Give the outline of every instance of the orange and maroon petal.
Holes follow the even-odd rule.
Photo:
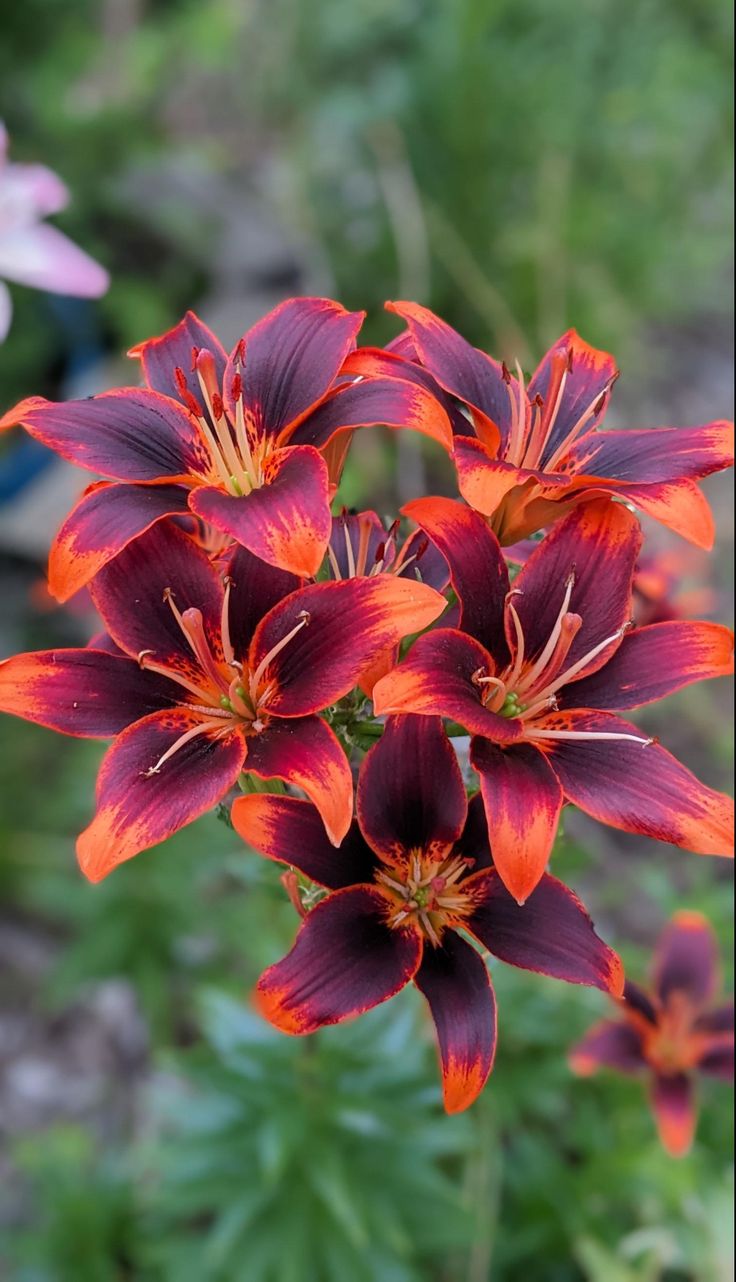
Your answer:
[[[499,742],[514,742],[523,736],[523,724],[516,718],[505,718],[484,707],[481,694],[483,686],[478,683],[479,676],[493,675],[495,666],[488,652],[473,638],[455,629],[444,628],[435,630],[419,638],[411,648],[406,659],[376,684],[373,690],[373,699],[376,716],[391,713],[415,713],[426,716],[443,716],[457,721],[471,733],[485,736]]]
[[[495,996],[486,966],[476,950],[452,930],[447,930],[438,947],[425,946],[421,964],[414,978],[414,982],[429,1004],[437,1035],[442,1075],[444,1105],[448,1113],[458,1113],[469,1107],[481,1092],[493,1067],[497,1027]]]
[[[653,979],[659,999],[665,1007],[675,994],[682,994],[693,1006],[701,1007],[710,1001],[718,987],[720,978],[717,940],[710,922],[700,912],[683,909],[675,914],[659,936],[654,954]]]
[[[327,549],[331,527],[327,466],[316,449],[310,446],[296,446],[277,450],[269,458],[264,484],[247,495],[233,496],[214,486],[201,487],[192,493],[189,504],[195,513],[269,564],[303,577],[313,577],[319,569]]]
[[[261,734],[248,736],[246,770],[264,779],[279,778],[303,791],[318,810],[333,846],[339,845],[350,827],[353,813],[353,784],[351,770],[345,753],[331,728],[318,716],[311,716],[287,721],[272,718]]]
[[[63,604],[88,583],[101,568],[134,540],[162,518],[188,513],[188,490],[180,485],[145,485],[99,482],[89,487],[66,519],[56,535],[50,551],[48,574],[49,592]]]
[[[155,771],[163,755],[185,735],[203,723],[203,717],[182,707],[144,717],[121,733],[105,755],[97,781],[97,812],[92,822],[77,840],[77,852],[81,870],[94,883],[108,875],[117,865],[165,839],[216,805],[236,782],[245,756],[245,740],[238,729],[198,733],[183,744]]]
[[[149,388],[175,399],[181,399],[181,383],[182,377],[188,390],[201,404],[203,398],[197,374],[193,369],[193,354],[195,350],[205,349],[211,353],[214,360],[217,385],[221,387],[228,356],[216,336],[192,311],[188,311],[180,323],[164,334],[139,343],[129,350],[128,356],[140,359],[145,379]]]
[[[96,738],[112,737],[140,718],[156,710],[170,707],[177,699],[178,687],[157,675],[142,671],[134,660],[98,649],[87,648],[44,651],[13,656],[0,664],[0,711],[72,736]]]
[[[201,684],[202,674],[165,594],[167,588],[179,613],[191,608],[201,611],[206,636],[214,653],[219,653],[223,590],[220,578],[204,552],[186,533],[171,522],[161,522],[133,541],[98,573],[90,587],[92,598],[113,640],[132,657],[148,651],[152,662],[165,663],[193,676]]]
[[[567,799],[593,817],[616,828],[640,834],[701,854],[733,856],[733,799],[708,788],[655,741],[644,744],[627,739],[578,740],[559,739],[544,745]],[[623,734],[641,739],[641,729],[609,713],[582,710],[556,714],[544,723],[555,730],[603,734]]]
[[[192,417],[174,400],[148,389],[124,388],[84,399],[55,403],[35,397],[21,403],[4,417],[3,425],[22,424],[30,434],[70,462],[113,480],[136,482],[148,482],[207,475],[210,465]]]
[[[709,503],[695,481],[686,480],[636,485],[632,483],[610,482],[611,493],[632,504],[642,512],[661,523],[698,547],[707,551],[712,548],[715,535],[714,517]],[[597,490],[605,488],[604,483],[595,482]]]
[[[474,425],[458,406],[457,401],[444,390],[429,371],[417,362],[416,353],[411,340],[405,334],[406,342],[395,340],[385,348],[359,347],[347,357],[340,374],[371,378],[384,377],[405,380],[416,384],[428,391],[440,404],[450,422],[452,434],[474,435]],[[494,429],[495,439],[499,437],[498,429]]]
[[[715,1035],[734,1035],[734,1003],[732,998],[731,1000],[699,1016],[694,1025],[694,1031]]]
[[[228,620],[230,637],[236,660],[244,661],[254,634],[260,622],[269,611],[289,594],[303,587],[303,578],[269,564],[242,546],[237,545],[225,565],[226,576],[231,580],[228,607]]]
[[[472,408],[477,409],[497,426],[503,440],[507,437],[512,417],[511,400],[501,365],[466,341],[458,332],[426,308],[408,301],[386,302],[386,308],[406,321],[413,342],[420,360],[446,391]],[[513,391],[518,403],[516,380],[512,378]]]
[[[624,1074],[636,1074],[648,1066],[643,1051],[642,1037],[631,1023],[603,1020],[592,1027],[569,1054],[569,1065],[578,1076],[589,1076],[602,1068],[611,1069]]]
[[[314,584],[291,595],[268,613],[254,635],[249,660],[251,672],[259,666],[278,643],[296,628],[300,629],[266,667],[262,681],[273,688],[266,701],[267,709],[283,717],[297,717],[321,710],[348,693],[378,658],[405,636],[429,626],[445,608],[445,598],[426,585],[389,575]]]
[[[608,637],[614,637],[631,618],[633,574],[641,545],[641,531],[637,519],[624,505],[598,499],[578,507],[554,527],[528,559],[514,582],[518,595],[513,599],[524,632],[527,660],[537,656],[547,643],[562,606],[569,577],[575,575],[567,611],[582,617],[582,624],[568,652],[566,666],[572,665]],[[607,647],[593,659],[585,671],[597,671],[613,650]],[[601,574],[605,575],[605,591],[601,590]]]
[[[471,742],[471,762],[479,774],[494,865],[508,890],[520,905],[524,904],[539,882],[548,864],[557,832],[563,797],[559,782],[543,754],[534,745],[522,743],[502,748],[486,739],[476,737]]]
[[[477,905],[465,923],[468,929],[492,954],[508,964],[569,982],[596,987],[616,997],[621,997],[624,984],[623,966],[618,955],[600,939],[587,912],[577,896],[557,879],[545,873],[523,907],[518,905],[506,888],[497,872],[492,869],[474,875],[463,884],[463,890],[474,894]]]
[[[673,1157],[684,1157],[693,1143],[697,1121],[697,1109],[692,1079],[683,1073],[665,1076],[658,1073],[653,1079],[650,1098],[660,1140],[667,1153]]]
[[[656,701],[697,681],[732,674],[734,669],[734,639],[732,630],[713,622],[689,621],[674,621],[654,624],[637,629],[624,637],[619,647],[605,666],[593,674],[569,685],[560,691],[559,700],[562,707],[620,710],[634,708]]]
[[[361,765],[356,802],[358,819],[364,836],[374,851],[388,863],[404,864],[412,850],[419,850],[429,858],[442,859],[462,834],[467,814],[467,799],[458,760],[439,717],[397,716],[388,719],[382,736],[366,755]]]
[[[625,984],[623,998],[623,1008],[626,1014],[631,1017],[637,1022],[637,1026],[642,1027],[638,1020],[643,1019],[647,1024],[656,1025],[658,1021],[658,1013],[654,1003],[646,991],[634,982],[628,979]]]
[[[574,447],[569,457],[575,471],[592,478],[610,479],[640,484],[678,481],[684,478],[695,480],[732,466],[734,462],[734,428],[731,422],[717,421],[706,425],[688,428],[659,428],[643,430],[608,431],[587,436]]]
[[[334,389],[302,419],[288,437],[289,445],[310,445],[321,449],[328,444],[337,432],[377,426],[416,431],[433,439],[449,451],[452,447],[452,428],[447,414],[437,398],[419,384],[398,378],[375,378],[352,382]]]
[[[235,830],[244,841],[265,857],[296,868],[312,881],[333,890],[357,884],[370,883],[379,864],[373,852],[364,840],[357,822],[353,821],[338,849],[329,839],[319,811],[309,802],[290,797],[262,794],[237,797],[232,807],[231,816]]]
[[[281,303],[246,332],[230,356],[224,380],[225,392],[230,408],[234,408],[233,379],[240,378],[246,415],[252,422],[256,437],[277,437],[321,399],[332,385],[349,351],[353,349],[365,312],[348,313],[340,304],[325,298],[294,298]]]
[[[730,1034],[724,1034],[715,1035],[706,1040],[700,1056],[695,1065],[698,1071],[711,1078],[732,1083],[734,1078],[734,1046],[733,1023],[733,1007],[731,1007],[732,1025]]]
[[[462,856],[467,862],[470,871],[478,871],[492,866],[492,858],[489,839],[488,826],[481,793],[477,793],[468,801],[468,811],[465,826],[454,848],[453,854]]]
[[[496,458],[491,449],[483,442],[459,435],[454,441],[453,456],[457,472],[460,492],[471,508],[487,517],[493,517],[510,491],[518,487],[544,486],[552,498],[557,490],[562,494],[572,484],[569,477],[553,473],[544,473],[536,469],[523,468]]]
[[[391,998],[414,978],[422,957],[422,936],[413,927],[393,928],[387,922],[387,899],[376,889],[367,885],[347,888],[330,895],[307,914],[289,954],[262,974],[255,991],[255,1002],[261,1014],[283,1032],[303,1035],[362,1013]]]
[[[608,353],[593,347],[582,340],[574,329],[569,329],[547,352],[531,379],[528,388],[528,397],[531,402],[539,395],[546,401],[552,381],[557,382],[557,366],[560,361],[568,361],[564,385],[551,432],[543,453],[543,461],[553,458],[589,407],[595,406],[597,411],[589,422],[589,426],[597,426],[602,419],[607,403],[607,394],[617,374],[614,358]]]
[[[402,514],[416,522],[443,556],[449,567],[452,585],[460,604],[460,627],[486,647],[500,665],[507,663],[510,657],[504,630],[504,607],[509,588],[508,570],[497,539],[481,516],[463,504],[444,497],[429,497],[411,501],[402,508]]]

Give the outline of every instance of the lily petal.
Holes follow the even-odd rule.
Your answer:
[[[6,279],[39,289],[78,297],[99,298],[109,289],[110,279],[104,268],[55,227],[41,222],[4,231],[0,243],[0,275]]]
[[[217,385],[222,385],[227,360],[227,356],[219,340],[191,309],[178,324],[161,336],[149,339],[137,344],[127,352],[129,357],[140,359],[147,386],[152,389],[176,400],[181,398],[180,382],[182,377],[189,393],[201,404],[202,394],[197,374],[193,369],[193,354],[195,350],[206,349],[213,355]]]
[[[569,1056],[570,1067],[578,1076],[589,1076],[602,1068],[611,1069],[626,1074],[637,1074],[647,1067],[647,1062],[644,1056],[642,1040],[637,1030],[629,1023],[604,1020],[593,1026],[581,1041],[574,1047]]]
[[[121,733],[105,755],[97,781],[97,812],[92,822],[77,840],[77,852],[81,870],[93,883],[102,879],[119,864],[168,837],[213,807],[236,781],[245,758],[245,741],[237,729],[221,734],[201,733],[187,741],[154,772],[162,756],[184,735],[202,723],[202,716],[180,708],[147,716]]]
[[[357,813],[362,832],[370,846],[382,859],[391,864],[406,864],[412,850],[419,850],[429,859],[442,859],[463,832],[467,813],[467,799],[457,757],[438,717],[400,716],[389,718],[382,736],[366,755],[361,766],[357,792]]]
[[[675,992],[682,994],[695,1006],[703,1006],[712,999],[718,987],[719,981],[718,946],[712,927],[703,914],[690,910],[683,910],[675,914],[658,939],[654,961],[654,983],[660,1000],[665,1006]]]
[[[686,1155],[693,1142],[697,1121],[697,1110],[692,1081],[686,1074],[677,1074],[669,1076],[658,1075],[654,1078],[651,1093],[651,1103],[661,1143],[671,1157],[682,1157]]]
[[[353,382],[334,389],[302,419],[288,437],[289,445],[311,445],[322,449],[337,432],[377,426],[416,431],[431,438],[448,450],[452,448],[452,430],[448,416],[439,401],[420,385],[400,378],[379,378]]]
[[[363,838],[357,823],[353,822],[338,849],[329,841],[319,810],[309,802],[289,797],[260,794],[237,797],[230,814],[235,830],[245,842],[267,858],[295,867],[312,881],[333,890],[361,883],[370,883],[378,865],[375,855]]]
[[[282,1031],[293,1034],[306,1034],[364,1012],[392,997],[412,979],[422,958],[422,940],[419,932],[409,928],[390,928],[386,918],[386,899],[370,886],[356,886],[336,892],[310,910],[300,929],[290,954],[262,974],[255,992],[256,1005],[264,1017]]]
[[[576,470],[589,477],[627,481],[637,484],[697,479],[732,466],[734,462],[734,428],[732,423],[721,420],[702,426],[683,428],[659,428],[644,430],[608,431],[587,436],[574,447],[569,457]]]
[[[447,930],[439,947],[425,946],[421,965],[413,980],[428,1002],[437,1033],[441,1065],[445,1109],[450,1114],[462,1111],[470,1106],[480,1094],[492,1069],[495,1052],[497,1026],[495,997],[486,966],[475,949],[453,931]]]
[[[318,810],[333,846],[339,846],[349,829],[353,813],[353,781],[347,757],[331,728],[318,716],[310,716],[286,721],[273,718],[264,731],[247,739],[247,771],[265,779],[279,778],[303,791]]]
[[[498,873],[494,869],[474,875],[463,884],[464,891],[476,893],[477,906],[466,922],[467,928],[492,954],[508,964],[574,983],[596,987],[618,998],[623,993],[624,973],[620,958],[596,934],[591,919],[579,899],[560,881],[545,873],[523,907],[518,905],[505,887]]]
[[[543,453],[543,461],[553,458],[587,409],[596,405],[597,412],[590,421],[597,425],[602,419],[607,402],[606,396],[617,374],[614,358],[608,353],[588,345],[573,329],[569,329],[547,352],[528,384],[528,397],[531,402],[538,396],[547,399],[555,361],[566,356],[570,367],[566,373],[564,385],[551,432]]]

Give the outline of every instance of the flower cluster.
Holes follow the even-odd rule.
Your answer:
[[[634,625],[634,593],[642,540],[635,508],[656,517],[704,548],[712,542],[712,518],[697,480],[733,462],[732,428],[722,421],[690,429],[599,431],[617,373],[613,360],[569,331],[555,344],[529,381],[477,350],[429,311],[412,303],[389,304],[407,327],[385,350],[357,345],[363,315],[314,297],[286,301],[248,331],[229,354],[192,312],[167,334],[134,347],[144,384],[65,404],[28,398],[3,417],[96,476],[55,537],[49,561],[49,590],[62,603],[87,586],[104,628],[86,647],[17,655],[0,664],[0,709],[67,734],[112,740],[100,768],[95,816],[77,841],[80,866],[93,882],[222,802],[229,806],[234,829],[253,850],[285,867],[284,883],[303,919],[292,952],[263,973],[254,996],[265,1017],[287,1032],[301,1034],[358,1014],[414,982],[426,999],[437,1030],[446,1107],[455,1112],[475,1100],[493,1065],[497,1021],[486,956],[622,997],[621,960],[599,937],[577,896],[547,872],[562,808],[571,802],[601,822],[706,855],[732,855],[733,807],[621,714],[733,669],[733,635],[718,623],[673,619]],[[418,496],[388,525],[374,512],[339,511],[339,482],[354,431],[375,426],[423,433],[454,461],[461,499]]]

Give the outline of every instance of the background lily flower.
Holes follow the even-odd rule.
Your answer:
[[[55,404],[34,396],[20,403],[0,420],[0,429],[20,423],[35,437],[71,461],[110,480],[88,490],[63,525],[52,548],[49,569],[50,590],[60,600],[65,600],[133,539],[157,521],[189,510],[270,564],[304,577],[315,576],[325,555],[331,531],[331,485],[322,451],[337,434],[376,424],[412,428],[448,442],[451,432],[444,410],[428,390],[401,378],[340,378],[341,367],[356,338],[365,313],[351,313],[328,299],[300,298],[282,303],[244,334],[229,357],[211,331],[191,312],[169,333],[138,345],[130,354],[140,359],[147,387],[120,389],[82,400]]]
[[[455,416],[452,449],[460,490],[469,505],[486,516],[503,544],[510,544],[549,524],[570,507],[606,491],[626,500],[701,547],[711,548],[714,535],[711,509],[696,482],[703,477],[734,464],[733,424],[721,420],[698,427],[599,432],[617,372],[613,357],[586,344],[573,329],[565,332],[545,356],[526,386],[520,366],[515,374],[474,347],[430,310],[410,302],[392,302],[385,305],[407,322],[410,346],[398,345],[398,353],[409,352],[436,381],[444,397],[453,397],[465,409],[464,423]],[[352,367],[370,373],[393,366],[398,374],[401,355],[382,356],[370,350],[352,357]]]
[[[417,640],[405,660],[373,687],[375,714],[407,712],[450,717],[471,733],[471,760],[480,777],[495,865],[512,895],[522,903],[537,884],[550,856],[563,803],[568,800],[600,821],[705,854],[733,855],[733,800],[704,786],[661,746],[613,712],[644,706],[696,681],[733,672],[733,633],[712,622],[672,622],[631,629],[633,576],[641,541],[638,523],[626,506],[599,499],[574,510],[538,545],[511,586],[499,542],[477,514],[450,499],[421,499],[404,507],[445,555],[460,605],[459,628],[437,627]]]
[[[56,173],[42,165],[13,163],[7,160],[8,135],[0,121],[0,278],[46,291],[82,297],[98,298],[109,288],[109,277],[105,270],[58,229],[45,223],[43,219],[64,209],[69,201],[69,191]],[[0,279],[0,343],[4,340],[10,327],[12,315],[11,295]]]
[[[684,911],[676,913],[657,941],[652,968],[653,991],[648,992],[627,980],[618,1020],[605,1020],[595,1025],[570,1054],[570,1064],[574,1072],[585,1077],[604,1067],[626,1074],[649,1073],[649,1095],[661,1142],[671,1156],[684,1156],[692,1145],[697,1122],[696,1079],[701,1075],[732,1083],[734,1071],[734,1001],[714,1006],[719,984],[717,943],[709,922],[699,913]]]
[[[95,578],[90,591],[110,637],[92,647],[17,655],[0,665],[0,709],[67,734],[95,738],[116,736],[99,769],[96,817],[78,840],[78,855],[84,874],[96,882],[122,861],[159,842],[218,803],[235,783],[246,761],[248,771],[263,777],[278,777],[303,789],[319,809],[332,842],[340,842],[351,821],[354,790],[348,761],[333,732],[317,713],[349,692],[378,653],[433,621],[444,607],[444,599],[429,586],[388,576],[300,587],[299,580],[238,548],[223,580],[204,552],[173,523],[161,523],[133,542]]]
[[[237,799],[231,815],[239,836],[267,857],[292,866],[328,890],[328,896],[307,913],[290,954],[262,974],[255,993],[259,1009],[277,1027],[291,1034],[305,1034],[363,1012],[384,1001],[413,981],[428,1002],[438,1037],[446,1110],[454,1113],[469,1106],[482,1089],[492,1068],[496,1039],[495,997],[484,959],[458,931],[468,933],[482,948],[512,965],[621,995],[624,976],[619,958],[599,939],[583,906],[562,883],[545,875],[523,910],[515,904],[492,866],[479,798],[468,803],[457,759],[439,718],[403,717],[389,719],[382,737],[363,759],[357,790],[357,814],[338,852],[329,845],[318,812],[306,801],[258,794]]]

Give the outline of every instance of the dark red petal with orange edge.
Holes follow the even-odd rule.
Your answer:
[[[51,650],[13,656],[0,664],[0,711],[31,721],[62,733],[79,737],[106,738],[117,734],[132,722],[155,710],[170,707],[178,698],[179,688],[160,676],[142,671],[134,660],[95,649]]]
[[[641,532],[637,519],[625,506],[606,500],[596,500],[578,507],[554,527],[528,559],[513,584],[518,593],[513,602],[524,630],[526,658],[530,659],[538,655],[546,645],[563,603],[568,578],[574,573],[574,582],[567,611],[580,615],[583,621],[569,651],[566,662],[568,668],[606,638],[613,636],[631,619],[633,574],[641,545]],[[585,670],[591,672],[603,666],[613,649],[605,648]],[[605,573],[605,591],[601,590],[601,573]]]
[[[734,1075],[734,1049],[733,1034],[729,1042],[721,1038],[713,1038],[703,1051],[696,1065],[698,1071],[714,1079],[733,1083]]]
[[[667,1076],[657,1074],[652,1082],[651,1103],[661,1143],[671,1157],[682,1157],[686,1155],[693,1142],[697,1121],[697,1111],[692,1080],[684,1074]]]
[[[697,681],[731,674],[734,669],[734,638],[731,630],[714,622],[678,621],[653,624],[637,629],[623,638],[620,646],[607,663],[593,675],[572,683],[561,690],[559,696],[560,706],[618,710],[638,707],[660,699]]]
[[[696,482],[687,479],[680,481],[656,483],[645,485],[610,482],[611,491],[697,546],[707,551],[713,547],[715,531],[713,514],[708,501]],[[603,488],[600,482],[596,488]]]
[[[230,637],[236,659],[244,661],[256,628],[266,614],[285,597],[303,586],[303,580],[296,575],[272,566],[243,547],[236,545],[233,553],[225,564],[225,573],[231,580],[228,610],[228,618]]]
[[[55,403],[36,397],[22,402],[3,419],[3,425],[22,424],[31,435],[72,463],[113,480],[147,482],[207,475],[210,465],[192,417],[174,400],[147,389],[126,388],[83,399]]]
[[[51,547],[48,572],[49,591],[60,602],[64,603],[89,582],[102,567],[137,537],[162,518],[188,513],[188,490],[182,485],[140,485],[100,482],[89,487],[60,528]]]
[[[449,451],[452,447],[452,430],[449,418],[439,401],[428,391],[416,383],[397,378],[379,378],[357,381],[334,389],[301,420],[288,439],[290,445],[310,445],[322,449],[338,431],[376,426],[413,430],[430,437]]]
[[[498,541],[481,517],[465,505],[447,498],[429,498],[412,500],[402,508],[402,513],[417,523],[443,556],[449,566],[452,585],[460,603],[460,628],[481,642],[501,665],[507,663],[510,657],[504,630],[504,604],[510,587],[508,572]]]
[[[507,436],[511,421],[511,400],[500,364],[470,344],[450,326],[426,308],[408,301],[387,302],[385,307],[405,320],[420,359],[446,391],[473,408],[477,408],[497,426],[504,441]],[[516,380],[512,379],[517,400]]]
[[[635,1018],[640,1016],[650,1024],[655,1025],[658,1021],[658,1012],[653,1002],[645,991],[638,985],[627,978],[625,985],[623,997],[624,1005],[624,1010]]]
[[[734,424],[724,421],[717,421],[707,425],[688,428],[660,428],[644,430],[607,431],[593,434],[580,441],[571,451],[570,459],[576,471],[591,477],[629,481],[636,485],[680,480],[684,478],[697,479],[732,466],[734,462]]]
[[[295,867],[307,877],[325,887],[334,890],[361,883],[370,883],[378,866],[376,857],[364,840],[357,823],[353,822],[338,849],[329,840],[319,811],[309,802],[289,797],[261,794],[238,797],[232,806],[231,817],[236,832],[245,842],[267,858]]]
[[[556,490],[563,492],[571,486],[570,478],[553,473],[544,473],[538,470],[518,467],[495,457],[491,450],[482,442],[458,435],[454,440],[453,456],[457,471],[460,492],[470,507],[488,517],[492,517],[508,494],[515,488],[542,484],[552,493]]]
[[[493,675],[495,665],[488,652],[473,638],[455,629],[444,628],[435,630],[419,638],[411,648],[406,658],[395,669],[376,684],[373,691],[373,701],[376,714],[411,712],[423,715],[442,716],[458,721],[470,733],[484,735],[500,742],[512,742],[522,737],[523,727],[519,720],[502,717],[486,709],[481,702],[481,687],[473,679],[476,674]]]
[[[687,769],[655,742],[644,745],[628,740],[558,740],[544,745],[567,799],[601,822],[679,846],[699,854],[733,855],[733,800],[706,787]],[[580,710],[557,714],[545,722],[555,729],[589,733],[622,734],[641,737],[641,729],[611,714]]]
[[[421,964],[414,978],[415,984],[428,1002],[437,1033],[442,1074],[444,1106],[449,1114],[457,1113],[469,1107],[481,1092],[493,1067],[497,1028],[495,996],[486,966],[476,950],[453,931],[447,930],[439,947],[425,946]]]
[[[665,1006],[675,993],[683,994],[693,1005],[702,1006],[711,1000],[719,984],[719,966],[717,941],[710,922],[701,913],[690,910],[676,912],[659,937],[654,954],[653,979],[659,999]]]
[[[149,774],[166,751],[183,735],[204,721],[201,715],[180,708],[156,713],[134,723],[121,733],[105,755],[97,781],[97,812],[92,822],[76,841],[80,868],[90,881],[99,882],[119,864],[145,849],[158,844],[217,804],[237,780],[245,755],[245,742],[239,730],[231,729],[218,739],[213,732],[200,734],[183,744],[161,767],[158,773]]]
[[[318,452],[308,445],[276,450],[270,457],[264,485],[245,496],[233,496],[216,487],[201,487],[191,494],[190,509],[270,564],[299,576],[312,577],[318,572],[326,551],[331,529],[327,467]]]
[[[553,362],[560,354],[567,355],[571,365],[566,377],[560,403],[555,416],[553,427],[543,453],[543,459],[551,459],[587,409],[601,400],[610,387],[617,373],[615,361],[609,353],[594,348],[581,339],[575,330],[571,329],[561,336],[546,354],[529,383],[528,394],[530,402],[539,394],[546,401],[552,374]],[[605,399],[597,414],[589,422],[589,427],[601,421],[606,405]]]
[[[422,956],[422,936],[412,928],[390,928],[386,917],[387,900],[371,886],[356,886],[335,892],[314,907],[303,922],[291,951],[283,960],[267,969],[258,982],[254,996],[257,1008],[266,1019],[282,1031],[292,1034],[305,1034],[362,1013],[395,995],[414,977]]]
[[[347,375],[351,374],[367,378],[385,377],[405,380],[417,384],[432,394],[440,403],[450,422],[452,433],[473,436],[474,426],[458,406],[456,401],[443,389],[430,372],[414,359],[416,353],[409,339],[406,344],[388,344],[387,348],[359,347],[345,359],[341,372]]]
[[[318,716],[311,716],[287,721],[272,718],[263,732],[248,737],[246,770],[262,778],[279,778],[305,792],[318,810],[333,845],[339,845],[350,827],[353,811],[353,783],[349,763],[339,742],[330,727]]]
[[[481,794],[477,793],[469,799],[466,823],[452,853],[467,859],[470,871],[478,871],[493,866],[489,840],[488,826]]]
[[[557,831],[563,798],[558,780],[543,754],[533,745],[522,743],[502,748],[486,739],[476,737],[471,742],[471,763],[479,774],[494,865],[508,890],[519,904],[523,904],[536,887],[548,864]]]
[[[252,672],[284,637],[302,622],[302,627],[269,664],[262,681],[275,688],[267,700],[267,708],[281,716],[301,716],[323,709],[348,693],[377,658],[407,635],[432,624],[446,606],[444,598],[426,585],[388,575],[315,584],[295,593],[272,609],[257,629],[251,647],[249,665]]]
[[[232,412],[234,405],[232,392],[234,377],[240,376],[246,414],[251,418],[257,437],[276,437],[322,398],[334,381],[347,354],[353,347],[365,313],[349,313],[340,304],[324,298],[292,298],[280,304],[247,331],[230,356],[225,376],[225,395]]]
[[[380,857],[390,863],[404,864],[413,849],[431,858],[441,859],[462,834],[467,814],[466,794],[457,758],[439,717],[397,716],[388,719],[382,736],[366,755],[362,763],[358,783],[356,805],[358,818],[364,837]]]
[[[570,1067],[578,1076],[590,1076],[601,1068],[611,1069],[626,1074],[636,1074],[648,1065],[643,1053],[642,1040],[636,1029],[630,1024],[604,1020],[593,1026],[569,1054]]]
[[[732,1000],[699,1016],[694,1024],[694,1031],[712,1034],[734,1034],[734,1002]]]
[[[211,352],[214,359],[218,386],[222,385],[227,358],[225,351],[216,336],[192,311],[188,311],[180,323],[164,334],[139,343],[129,350],[128,356],[140,359],[148,387],[178,400],[180,396],[179,384],[175,371],[179,369],[185,380],[189,391],[202,404],[202,393],[197,375],[193,368],[193,351],[204,348]]]
[[[616,997],[622,996],[624,982],[623,967],[619,958],[597,935],[587,911],[572,891],[555,878],[545,874],[523,907],[518,905],[505,887],[498,873],[493,869],[473,875],[463,883],[463,891],[475,894],[477,906],[465,923],[466,927],[492,954],[508,964],[570,982],[596,987]]]
[[[151,651],[150,660],[173,666],[202,684],[203,676],[185,637],[163,592],[169,588],[179,613],[191,607],[200,610],[213,652],[218,653],[223,593],[220,578],[205,554],[187,534],[172,523],[159,523],[133,541],[98,573],[90,588],[93,600],[114,641],[134,657],[145,651]]]

